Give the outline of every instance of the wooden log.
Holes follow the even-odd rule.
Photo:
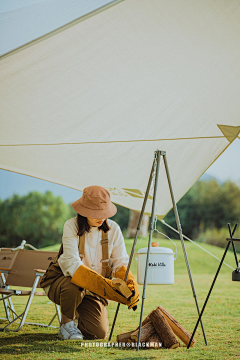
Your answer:
[[[149,338],[149,337],[155,333],[155,329],[151,321],[148,322],[148,323],[141,327],[140,343],[141,342],[146,342]],[[130,337],[133,341],[137,342],[138,340],[139,328],[132,333]]]
[[[113,279],[112,278],[112,282],[118,291],[124,296],[128,299],[132,294],[131,290],[128,287],[124,280],[117,278]]]
[[[142,327],[150,321],[150,315],[154,310],[150,313],[149,314],[142,322],[141,327]],[[138,326],[136,330],[139,329],[139,326]]]
[[[126,341],[131,338],[130,337],[132,333],[139,329],[139,325],[136,329],[128,332],[117,335],[117,341],[122,342]],[[142,326],[140,327],[142,327],[150,321],[150,316],[151,312],[142,322]]]
[[[150,314],[150,318],[153,325],[157,333],[162,341],[164,347],[172,349],[180,346],[179,342],[175,336],[170,326],[164,316],[161,312],[158,308]]]
[[[130,337],[131,335],[135,330],[131,331],[117,335],[117,342],[129,342]],[[130,341],[131,343],[132,341],[132,340]]]
[[[158,306],[158,308],[164,316],[170,326],[177,337],[178,336],[187,346],[191,338],[191,334],[176,320],[161,306]],[[196,339],[195,341],[194,337],[191,343],[191,347],[196,343]]]
[[[158,334],[155,331],[155,333],[151,335],[147,341],[148,342],[150,343],[149,346],[149,348],[156,348],[154,349],[160,348],[162,347],[162,343],[161,339],[160,339]],[[151,346],[151,343],[153,343],[154,345]]]
[[[120,342],[128,342],[128,340],[129,340],[132,333],[139,329],[139,325],[136,329],[128,332],[117,335],[117,341]],[[150,321],[150,317],[149,317],[151,313],[142,321],[142,326],[140,327],[142,327]],[[129,341],[132,342],[132,340]]]

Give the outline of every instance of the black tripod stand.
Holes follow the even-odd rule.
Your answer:
[[[236,230],[238,224],[236,224],[232,232],[231,227],[229,223],[228,222],[228,227],[230,236],[231,237],[226,239],[228,242],[224,253],[222,258],[210,289],[204,304],[201,312],[198,319],[193,332],[191,338],[187,347],[188,350],[190,346],[193,338],[197,329],[198,325],[201,320],[204,311],[213,288],[222,265],[227,252],[230,245],[231,242],[232,244],[233,250],[235,258],[236,264],[236,270],[233,271],[232,276],[232,280],[235,281],[240,281],[240,273],[239,260],[238,262],[234,241],[240,241],[240,239],[234,239],[233,237]]]
[[[146,260],[145,274],[142,298],[142,302],[139,326],[138,342],[137,347],[137,352],[139,349],[140,339],[143,310],[145,297],[147,278],[147,274],[149,262],[150,249],[153,230],[154,221],[155,217],[155,209],[157,190],[158,181],[160,168],[160,160],[161,156],[163,159],[168,182],[173,207],[176,221],[183,251],[187,269],[194,299],[196,304],[198,315],[200,314],[197,298],[194,286],[189,264],[186,250],[184,241],[179,217],[177,207],[174,196],[166,157],[166,152],[158,150],[154,152],[154,159],[147,188],[145,195],[143,204],[137,228],[137,230],[132,248],[131,254],[129,260],[127,271],[124,280],[126,281],[128,275],[136,245],[142,221],[152,182],[153,182],[154,186],[154,190],[152,202],[152,207],[150,225],[150,232],[148,246],[148,250]],[[110,334],[109,341],[111,340],[112,335],[120,306],[120,302],[117,307],[113,323]],[[207,346],[207,341],[203,326],[202,321],[200,321],[205,342]]]

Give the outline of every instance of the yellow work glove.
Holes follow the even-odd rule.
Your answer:
[[[106,299],[115,301],[126,305],[130,305],[132,301],[128,299],[132,296],[132,293],[125,282],[121,279],[107,279],[100,275],[95,271],[91,269],[84,265],[81,265],[76,271],[72,277],[71,282],[80,287],[88,290]]]
[[[129,309],[133,308],[134,312],[137,308],[137,306],[139,302],[139,291],[137,282],[131,271],[129,270],[128,276],[126,282],[126,283],[128,287],[131,291],[133,295],[132,295],[130,299],[131,303],[128,307]],[[127,267],[126,266],[122,266],[116,273],[115,275],[117,279],[118,278],[124,280],[127,269]]]

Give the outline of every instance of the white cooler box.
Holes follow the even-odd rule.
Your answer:
[[[174,253],[172,249],[163,247],[151,247],[150,250],[149,260],[149,264],[147,278],[147,284],[174,284]],[[137,254],[137,278],[138,284],[144,284],[145,268],[148,248],[146,247],[138,250]]]

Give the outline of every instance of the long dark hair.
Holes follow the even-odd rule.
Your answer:
[[[88,224],[87,217],[82,216],[79,214],[77,214],[78,234],[77,232],[78,237],[79,236],[82,236],[85,232],[89,232],[90,230],[90,225]],[[107,219],[105,219],[101,226],[97,228],[100,230],[103,230],[105,233],[110,230],[110,228],[107,222]]]

